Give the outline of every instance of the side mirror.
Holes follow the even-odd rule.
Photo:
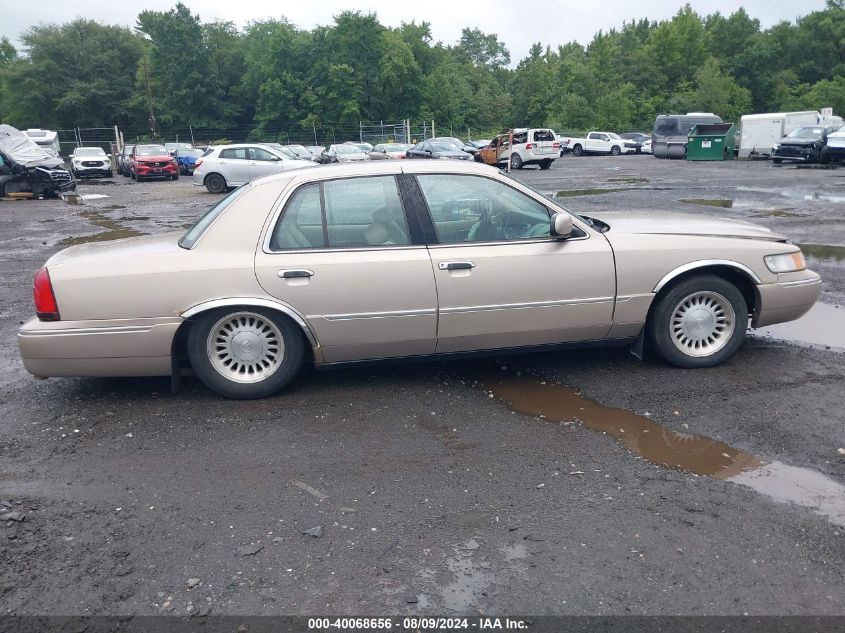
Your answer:
[[[571,215],[564,213],[553,213],[550,223],[550,232],[552,236],[563,239],[568,237],[572,234],[573,228],[573,221]]]

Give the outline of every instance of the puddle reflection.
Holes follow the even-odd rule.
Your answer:
[[[772,338],[815,347],[819,347],[839,351],[845,351],[845,308],[834,305],[822,303],[816,303],[807,314],[797,320],[751,330],[752,334],[767,338]]]
[[[505,375],[481,380],[484,387],[516,412],[542,417],[553,422],[579,421],[588,428],[611,435],[633,452],[658,465],[745,485],[778,501],[788,502],[810,508],[839,525],[845,526],[845,487],[812,470],[790,466],[777,462],[766,462],[751,454],[705,436],[676,432],[666,428],[648,418],[623,409],[607,407],[584,397],[565,385],[539,382],[530,378]]]

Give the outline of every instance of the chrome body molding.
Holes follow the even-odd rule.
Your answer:
[[[726,266],[737,270],[748,276],[754,283],[760,285],[762,281],[751,269],[744,265],[734,261],[726,260],[708,259],[710,260],[699,260],[685,264],[674,269],[665,275],[654,288],[652,292],[657,293],[669,282],[680,275],[690,271],[711,266]]]
[[[821,284],[821,277],[817,275],[816,277],[804,280],[799,280],[784,282],[779,282],[779,285],[785,287],[790,287],[805,286],[812,285]]]
[[[340,321],[364,319],[376,319],[414,316],[435,315],[438,311],[433,308],[431,309],[419,309],[375,312],[359,313],[347,313],[323,315],[322,317],[315,315],[309,315],[308,318],[323,318],[328,321]]]
[[[319,345],[317,338],[307,320],[293,308],[283,303],[271,299],[250,297],[230,297],[232,298],[219,299],[201,303],[186,310],[180,315],[185,319],[207,311],[223,307],[246,306],[263,307],[284,313],[297,323],[303,331],[312,347],[316,349]]]
[[[440,314],[466,313],[502,310],[525,309],[549,307],[555,306],[611,303],[615,301],[615,297],[602,297],[579,299],[555,300],[532,302],[504,304],[495,304],[472,306],[460,306],[440,309]]]
[[[34,337],[55,336],[109,334],[145,333],[151,331],[154,326],[152,325],[141,326],[137,325],[131,326],[114,326],[54,329],[29,330],[21,329],[19,335],[23,337]]]

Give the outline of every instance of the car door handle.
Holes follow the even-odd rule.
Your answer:
[[[472,269],[477,265],[473,262],[469,261],[463,261],[461,262],[440,262],[438,266],[440,270],[453,270]]]
[[[289,279],[294,278],[308,278],[313,276],[314,272],[310,270],[304,269],[290,269],[288,270],[279,270],[277,274],[281,278]]]

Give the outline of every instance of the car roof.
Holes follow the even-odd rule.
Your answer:
[[[287,181],[293,179],[296,183],[351,177],[385,175],[395,175],[403,173],[418,174],[434,173],[484,175],[488,176],[501,172],[497,168],[480,163],[465,161],[364,161],[356,163],[344,163],[325,165],[315,169],[295,170],[262,177],[259,182],[264,183]]]

